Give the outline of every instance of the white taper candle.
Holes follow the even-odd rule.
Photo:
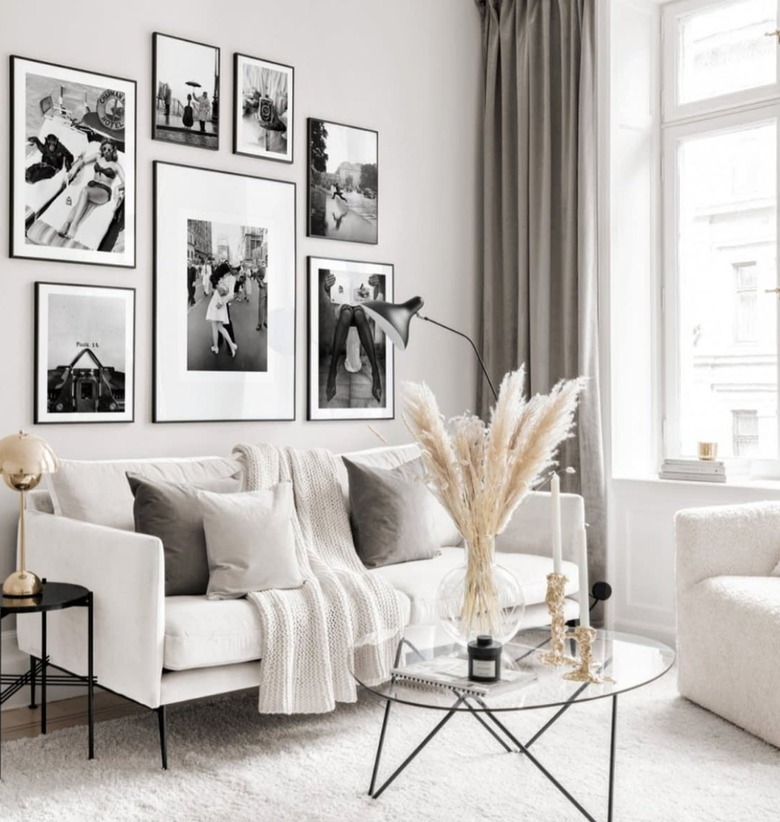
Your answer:
[[[560,481],[559,474],[554,473],[551,482],[551,532],[552,538],[553,570],[555,574],[562,574],[562,554],[561,531],[560,488]]]
[[[579,619],[581,627],[590,627],[589,611],[590,607],[588,565],[587,536],[585,527],[581,526],[579,530],[578,541],[579,588],[579,596],[580,614]]]

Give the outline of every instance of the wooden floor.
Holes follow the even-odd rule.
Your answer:
[[[47,707],[47,732],[79,725],[87,725],[87,696],[82,696],[64,700],[50,702]],[[2,733],[0,737],[4,741],[40,735],[40,706],[34,709],[25,707],[2,711]],[[151,709],[132,703],[116,695],[104,692],[96,692],[94,699],[95,722],[147,712]]]

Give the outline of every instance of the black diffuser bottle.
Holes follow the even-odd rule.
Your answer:
[[[501,658],[502,646],[500,642],[496,641],[489,635],[478,635],[476,639],[468,642],[468,676],[470,680],[477,682],[498,682],[501,677]]]

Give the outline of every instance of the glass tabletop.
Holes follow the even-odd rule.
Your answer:
[[[385,699],[416,706],[444,710],[478,711],[483,710],[498,711],[521,710],[560,706],[573,702],[583,702],[613,696],[646,685],[666,673],[674,663],[675,652],[662,642],[636,635],[599,629],[593,648],[593,668],[602,677],[612,679],[599,684],[566,680],[563,674],[574,670],[574,666],[552,666],[541,662],[540,655],[549,649],[550,629],[530,629],[521,632],[505,646],[502,658],[502,674],[517,680],[513,685],[504,682],[455,706],[464,689],[454,685],[434,685],[407,681],[397,676],[378,684],[364,682],[356,675],[358,682],[372,692]],[[443,640],[441,644],[426,648],[417,648],[403,641],[398,668],[412,673],[427,665],[436,671],[467,672],[467,650],[462,646]],[[566,654],[576,655],[576,644],[566,641]]]

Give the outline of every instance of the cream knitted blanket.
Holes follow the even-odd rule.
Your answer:
[[[259,490],[283,481],[293,481],[295,500],[293,519],[297,557],[306,583],[299,589],[261,591],[247,595],[258,609],[264,646],[260,668],[259,709],[261,713],[314,713],[334,710],[336,702],[355,702],[356,684],[352,671],[367,685],[387,680],[402,628],[401,608],[394,590],[385,580],[368,573],[355,553],[348,516],[337,477],[335,455],[323,450],[298,450],[240,444],[233,451],[244,464],[244,490]]]

